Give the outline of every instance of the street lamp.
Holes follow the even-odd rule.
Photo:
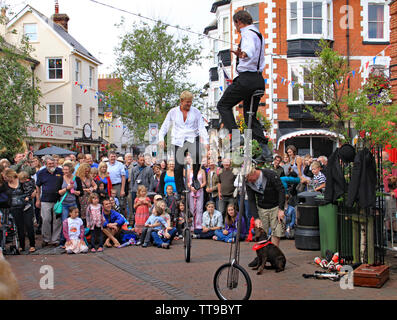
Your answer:
[[[103,139],[103,131],[105,123],[102,118],[99,123],[98,123],[101,130],[101,142]]]

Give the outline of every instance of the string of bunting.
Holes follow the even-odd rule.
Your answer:
[[[385,51],[391,46],[389,45],[386,47],[372,58],[368,61],[364,63],[358,68],[356,68],[352,70],[347,74],[346,79],[336,80],[336,84],[337,86],[341,85],[344,81],[346,81],[350,79],[350,77],[355,78],[356,74],[361,74],[361,73],[369,68],[371,60],[372,60],[372,65],[375,65],[377,57],[381,55],[385,57]],[[287,77],[283,77],[276,73],[274,73],[273,76],[273,80],[276,81],[280,79],[282,85],[290,85],[293,87],[295,86],[296,82],[291,80]],[[230,78],[222,62],[220,62],[219,66],[222,70],[227,87],[228,86],[234,81],[230,79]],[[264,80],[266,85],[268,83],[269,79],[265,78]],[[223,91],[223,86],[218,87],[222,93]]]

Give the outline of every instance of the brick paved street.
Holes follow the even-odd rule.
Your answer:
[[[218,267],[229,260],[229,245],[211,240],[193,240],[191,264],[184,262],[183,243],[179,240],[168,250],[151,247],[145,249],[140,247],[132,247],[121,249],[108,249],[103,253],[80,255],[27,255],[7,257],[19,281],[24,299],[33,300],[37,299],[64,300],[90,299],[95,300],[124,300],[128,299],[147,300],[217,300],[212,285],[213,276]],[[360,288],[356,287],[352,290],[341,290],[338,283],[327,280],[306,279],[302,278],[302,273],[311,273],[319,269],[312,262],[314,257],[319,255],[319,252],[297,250],[294,245],[294,241],[282,240],[281,246],[287,258],[286,271],[279,273],[267,269],[260,277],[246,266],[255,256],[251,248],[253,244],[243,243],[241,247],[241,263],[248,271],[253,282],[252,300],[285,299],[331,299],[345,299],[349,300],[372,299],[386,300],[397,299],[397,260],[390,253],[387,260],[391,262],[391,278],[381,289]],[[39,285],[41,276],[40,269],[44,264],[54,267],[55,281],[54,290],[42,290]]]

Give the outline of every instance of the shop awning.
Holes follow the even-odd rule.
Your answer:
[[[292,138],[303,136],[324,136],[332,138],[341,139],[343,138],[343,136],[334,132],[328,130],[322,129],[300,129],[302,130],[298,130],[291,132],[287,133],[279,137],[277,141],[277,149],[279,148],[279,144],[282,142]]]

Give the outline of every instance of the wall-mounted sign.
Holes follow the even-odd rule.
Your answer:
[[[112,122],[112,112],[104,112],[104,121],[107,122]]]

